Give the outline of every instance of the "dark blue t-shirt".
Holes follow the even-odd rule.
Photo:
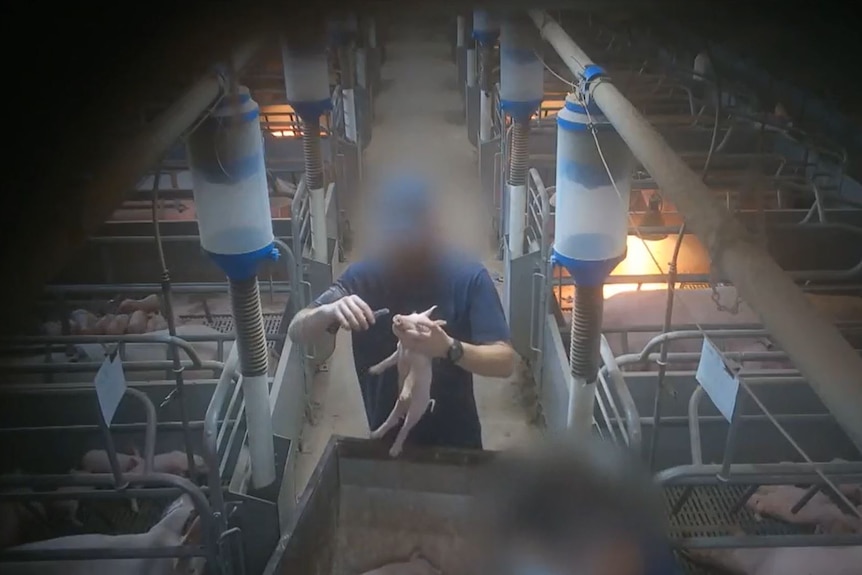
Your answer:
[[[377,376],[368,373],[369,368],[386,358],[396,349],[397,340],[392,331],[391,316],[423,311],[436,304],[432,319],[446,319],[445,331],[456,340],[477,345],[510,340],[509,330],[496,288],[488,272],[482,264],[456,255],[450,255],[438,264],[430,280],[408,291],[388,279],[378,261],[363,261],[352,264],[331,287],[317,298],[313,305],[331,303],[347,295],[357,295],[373,309],[388,308],[391,314],[379,319],[368,331],[352,333],[354,360],[369,425],[372,430],[380,426],[391,412],[398,394],[397,370],[392,368]],[[481,449],[481,429],[473,391],[473,375],[445,359],[434,359],[431,395],[435,402],[432,410],[427,411],[408,437],[407,444],[471,448]]]

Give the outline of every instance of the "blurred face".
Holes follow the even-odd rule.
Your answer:
[[[382,238],[378,246],[377,254],[391,273],[400,277],[409,278],[416,278],[424,276],[438,252],[440,247],[440,239],[432,223],[428,221],[423,224],[408,231]]]

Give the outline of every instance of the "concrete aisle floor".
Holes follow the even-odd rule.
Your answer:
[[[490,238],[491,216],[480,196],[476,153],[467,138],[455,65],[452,61],[444,30],[434,33],[426,30],[392,39],[387,45],[388,59],[382,71],[384,89],[376,101],[377,113],[371,142],[366,152],[366,179],[391,169],[410,165],[433,174],[444,214],[447,236],[465,250],[471,250],[485,262],[494,277],[502,278],[502,263],[494,259]],[[331,434],[364,437],[369,433],[353,365],[350,334],[341,332],[327,373],[317,374],[312,387],[311,421],[305,424],[298,463],[297,489],[301,491]],[[509,380],[475,377],[475,391],[483,429],[483,441],[486,449],[504,449],[535,436],[539,430],[529,422],[534,411],[519,368],[515,376]],[[348,213],[357,237],[351,259],[356,259],[361,252],[362,212],[354,206]]]

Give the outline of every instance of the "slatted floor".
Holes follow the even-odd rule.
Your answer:
[[[82,500],[79,508],[78,517],[85,527],[84,532],[112,534],[140,533],[146,531],[158,521],[166,507],[170,504],[170,500],[139,499],[138,504],[139,512],[135,514],[129,500],[117,501]]]
[[[198,324],[206,325],[226,334],[234,332],[234,321],[232,316],[228,314],[214,314],[209,316],[209,320],[205,315],[185,315],[180,317],[183,323]],[[281,327],[282,315],[273,313],[271,314],[263,314],[264,324],[264,328],[267,335],[271,335],[278,334]],[[272,349],[276,349],[276,341],[269,341],[268,346]]]
[[[684,492],[686,487],[669,487],[665,489],[665,501],[669,519],[669,531],[672,539],[733,535],[735,529],[742,529],[746,534],[758,535],[809,534],[814,532],[813,528],[795,525],[767,518],[758,518],[740,502],[744,496],[746,487],[737,485],[696,486],[687,501],[682,505],[675,516],[670,516],[671,511]],[[692,562],[684,556],[677,554],[680,565],[688,575],[722,575],[722,571],[712,568],[708,569]]]

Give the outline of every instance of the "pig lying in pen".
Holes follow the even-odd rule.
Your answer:
[[[432,410],[434,401],[431,399],[432,367],[431,358],[405,349],[399,343],[394,353],[368,370],[373,374],[378,374],[397,365],[400,394],[391,412],[382,425],[371,433],[372,440],[382,438],[404,418],[404,423],[398,432],[389,452],[392,457],[397,457],[402,450],[404,442],[411,431],[425,413],[430,404]],[[419,333],[430,324],[441,326],[447,325],[444,320],[431,320],[430,316],[437,307],[433,306],[424,312],[405,315],[395,315],[392,320],[394,333],[398,334],[398,330],[404,330],[408,332]]]
[[[688,550],[688,555],[696,561],[720,567],[731,573],[741,575],[858,575],[862,569],[862,546],[850,546],[848,547],[788,547],[766,548],[710,549]]]
[[[173,451],[154,455],[152,472],[165,473],[188,477],[189,473],[186,453],[182,451]],[[89,473],[111,473],[110,463],[106,450],[91,450],[85,454],[82,460],[82,469]],[[133,447],[133,453],[129,455],[121,453],[117,454],[120,470],[125,473],[142,473],[144,468],[144,461],[137,449]],[[202,457],[198,455],[193,455],[195,467],[194,474],[206,473],[207,467]]]
[[[786,485],[761,486],[746,502],[746,506],[757,514],[771,517],[795,524],[816,525],[822,531],[826,533],[862,533],[862,519],[846,514],[823,492],[818,492],[796,513],[792,512],[793,507],[801,500],[807,490],[799,487]]]
[[[629,332],[625,340],[620,331],[640,327],[663,326],[668,295],[665,290],[620,293],[609,298],[604,302],[602,330],[616,357],[625,353],[639,353],[652,338],[658,336],[661,332]],[[759,316],[744,302],[740,303],[737,313],[720,309],[713,300],[713,289],[677,290],[674,301],[671,326],[705,326],[719,326],[724,329],[746,324],[762,325]],[[862,321],[862,298],[843,296],[828,296],[807,294],[810,302],[826,317],[834,321]],[[776,351],[767,337],[715,338],[712,343],[725,352],[753,352]],[[668,342],[668,352],[701,352],[702,338],[691,338]],[[725,286],[716,288],[722,307],[733,308],[737,298],[736,288]],[[785,361],[744,361],[743,366],[747,368],[789,368],[789,362]],[[697,363],[673,363],[669,369],[695,369]],[[653,352],[657,353],[661,350],[657,346]]]
[[[200,522],[190,496],[184,495],[169,506],[158,523],[145,533],[117,535],[92,534],[76,535],[51,539],[14,547],[9,550],[70,550],[88,548],[105,548],[112,549],[129,548],[150,549],[160,547],[172,547],[187,544],[199,544],[201,539]],[[143,558],[139,559],[101,559],[66,561],[59,560],[51,561],[20,562],[2,563],[3,575],[89,575],[96,573],[131,575],[195,575],[203,572],[206,561],[202,558]]]

